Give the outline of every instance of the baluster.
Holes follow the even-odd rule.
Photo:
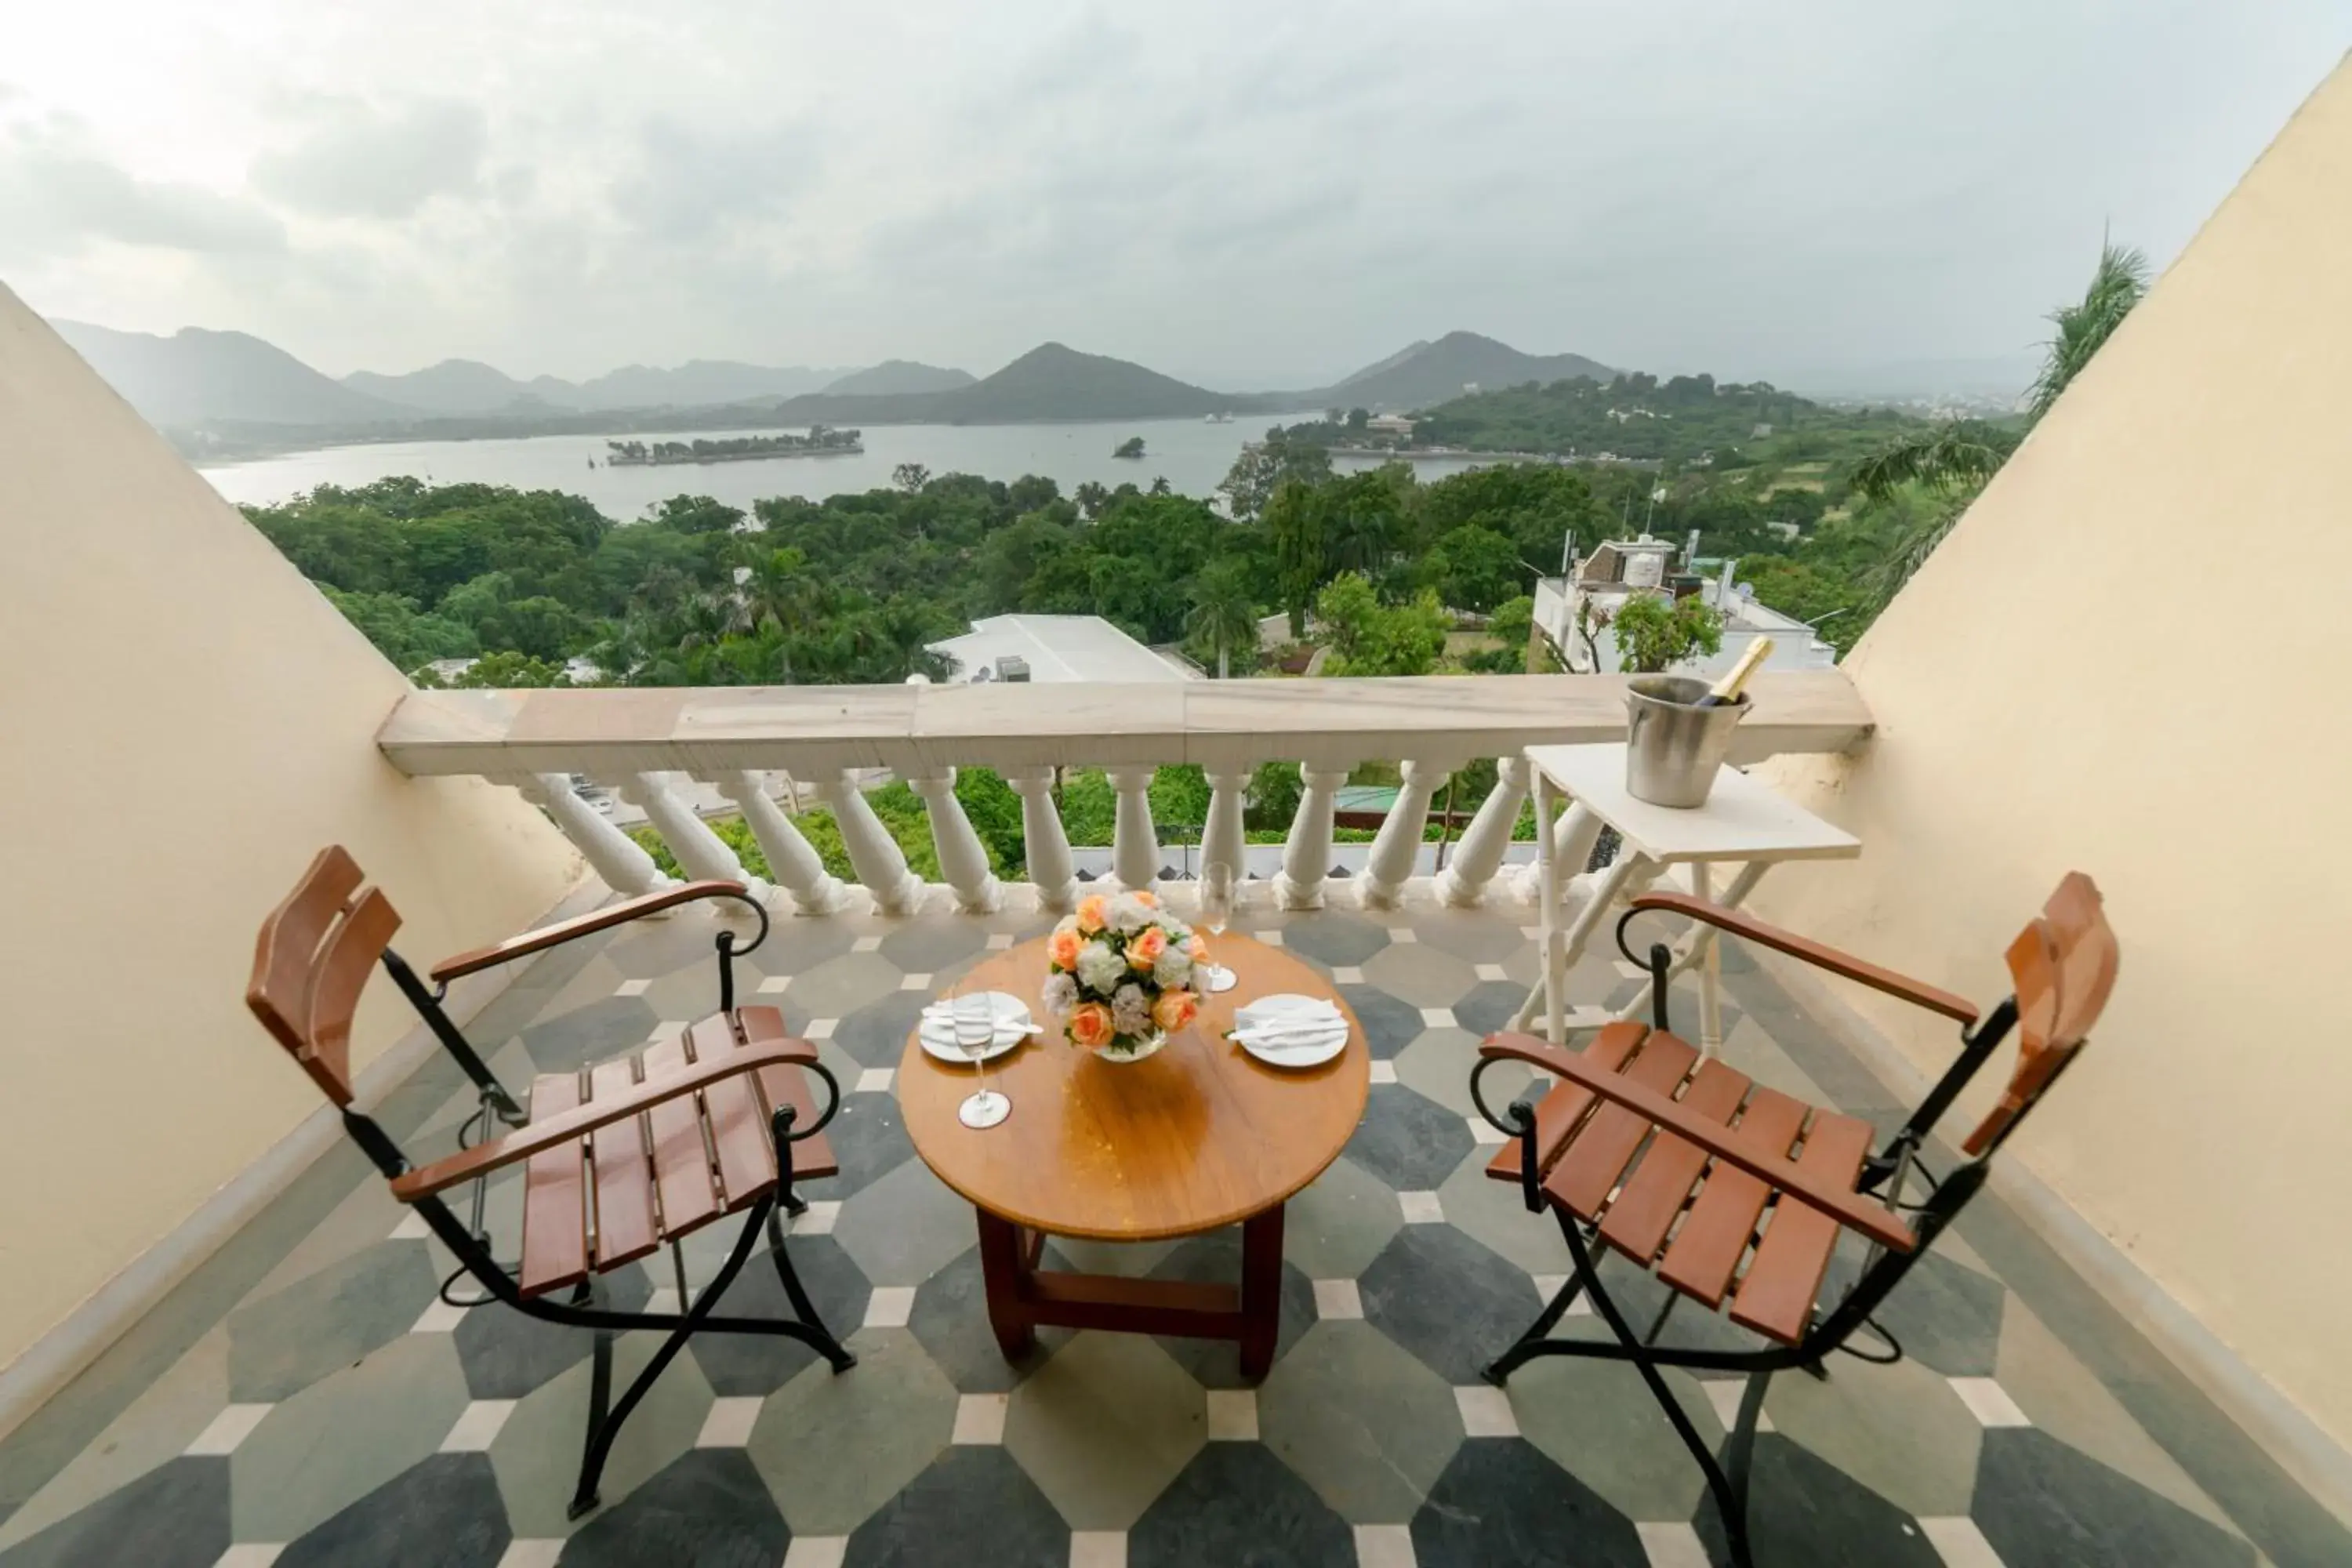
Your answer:
[[[833,811],[843,837],[845,849],[860,883],[870,891],[878,912],[890,915],[904,914],[919,907],[924,884],[908,868],[903,851],[872,809],[847,770],[838,770],[815,784],[819,795]]]
[[[1552,826],[1555,862],[1561,880],[1563,920],[1570,919],[1596,887],[1600,875],[1585,870],[1604,824],[1586,807],[1572,801]],[[1536,864],[1525,868],[1517,886],[1518,896],[1532,902],[1539,896],[1540,870]]]
[[[1052,913],[1065,913],[1075,906],[1076,887],[1066,829],[1052,793],[1055,769],[1048,764],[1008,773],[1008,781],[1022,798],[1027,872],[1037,887],[1041,908]]]
[[[987,854],[953,788],[956,770],[950,768],[934,774],[908,776],[907,782],[927,803],[934,844],[944,879],[955,893],[961,911],[979,915],[994,912],[1002,901],[1000,884],[991,869]]]
[[[845,887],[824,868],[822,859],[790,818],[765,792],[759,773],[740,770],[718,773],[713,781],[723,795],[740,806],[777,883],[789,890],[798,914],[830,915],[842,908],[847,898]]]
[[[1434,788],[1454,770],[1433,761],[1406,761],[1401,765],[1402,785],[1396,801],[1383,821],[1370,851],[1361,889],[1361,903],[1368,908],[1392,908],[1401,900],[1403,889],[1416,865]]]
[[[1151,889],[1160,877],[1160,857],[1148,793],[1156,767],[1146,764],[1115,767],[1106,771],[1117,793],[1113,855],[1114,876],[1122,888],[1131,890]]]
[[[1223,864],[1232,869],[1234,904],[1237,909],[1244,903],[1246,871],[1246,837],[1244,812],[1245,793],[1255,772],[1247,764],[1204,769],[1212,793],[1201,845],[1200,866]]]
[[[1474,907],[1484,901],[1488,886],[1503,862],[1528,793],[1528,767],[1523,754],[1498,758],[1496,784],[1481,804],[1436,880],[1436,892],[1444,902],[1454,907]]]
[[[1347,778],[1347,769],[1328,769],[1302,764],[1303,794],[1286,844],[1283,866],[1274,886],[1281,908],[1293,911],[1320,909],[1324,902],[1324,883],[1328,875],[1337,793]]]
[[[665,775],[649,772],[634,774],[622,787],[623,797],[645,810],[649,821],[661,834],[677,864],[695,880],[730,880],[743,884],[751,898],[764,902],[772,890],[768,883],[748,872],[733,850],[688,806],[670,792]]]
[[[674,879],[664,874],[651,856],[641,846],[576,794],[568,776],[561,773],[513,775],[502,780],[518,790],[524,799],[542,808],[609,889],[625,897],[638,896],[671,885]]]

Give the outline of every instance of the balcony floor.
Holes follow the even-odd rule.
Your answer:
[[[1536,967],[1520,914],[1414,910],[1383,921],[1350,912],[1244,921],[1337,973],[1384,1063],[1356,1140],[1290,1210],[1281,1356],[1255,1394],[1239,1389],[1232,1346],[1050,1331],[1026,1367],[1004,1364],[985,1325],[971,1213],[924,1169],[898,1123],[887,1078],[924,995],[1025,918],[788,921],[749,967],[792,980],[778,1000],[856,1088],[833,1133],[843,1162],[790,1244],[822,1311],[862,1359],[837,1380],[785,1342],[698,1338],[633,1417],[605,1475],[603,1509],[575,1528],[564,1521],[586,1399],[588,1338],[491,1307],[458,1314],[434,1300],[448,1261],[341,1143],[65,1392],[0,1445],[0,1565],[723,1564],[1167,1565],[1703,1564],[1717,1529],[1697,1473],[1629,1368],[1543,1361],[1496,1393],[1475,1372],[1524,1327],[1569,1261],[1557,1231],[1483,1175],[1465,1086],[1477,1037],[1505,1021]],[[1753,1487],[1763,1564],[2294,1564],[2352,1562],[2352,1539],[1998,1201],[1984,1196],[1881,1314],[1909,1356],[1892,1368],[1834,1356],[1827,1383],[1785,1373],[1771,1385]],[[509,1083],[616,1051],[716,1005],[704,917],[688,914],[551,954],[476,1021]],[[1734,948],[1727,952],[1727,1058],[1767,1083],[1881,1121],[1900,1117],[1885,1089]],[[439,1058],[391,1097],[381,1118],[417,1158],[446,1152],[470,1102]],[[1064,1248],[1090,1266],[1232,1279],[1238,1244],[1224,1235],[1160,1247]],[[1716,1432],[1738,1387],[1671,1374],[1703,1431]],[[773,1275],[754,1263],[729,1300],[738,1310],[780,1310]],[[1578,972],[1584,998],[1622,997],[1633,983],[1598,956]],[[722,1223],[688,1246],[689,1270],[713,1268],[734,1227]],[[611,1278],[640,1300],[669,1278],[660,1258]],[[493,1190],[492,1234],[513,1251],[517,1186]],[[622,1342],[625,1378],[656,1337]]]

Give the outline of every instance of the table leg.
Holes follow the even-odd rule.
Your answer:
[[[1243,1325],[1240,1345],[1240,1372],[1244,1380],[1255,1383],[1264,1378],[1270,1369],[1279,1334],[1285,1206],[1278,1205],[1244,1222],[1241,1291]]]
[[[1022,1227],[986,1211],[976,1209],[988,1315],[1002,1352],[1010,1361],[1021,1360],[1034,1347],[1034,1320],[1028,1307],[1028,1266]]]
[[[1701,1046],[1710,1056],[1720,1044],[1719,955],[1719,930],[1710,925],[1695,922],[1694,931],[1685,938],[1669,969],[1669,978],[1682,974],[1696,963],[1703,963],[1701,999]],[[1738,908],[1769,868],[1769,862],[1751,861],[1745,863],[1719,901],[1726,908]],[[1613,1016],[1620,1020],[1633,1017],[1648,1008],[1653,983],[1645,980],[1634,995]],[[1707,862],[1692,862],[1693,890],[1698,897],[1708,898],[1711,880]]]
[[[1567,973],[1581,957],[1592,933],[1639,867],[1649,868],[1649,875],[1654,879],[1657,870],[1646,858],[1627,848],[1604,870],[1591,898],[1563,935],[1556,931],[1557,912],[1547,913],[1545,978],[1538,989],[1533,988],[1508,1026],[1515,1032],[1525,1032],[1538,1005],[1549,994],[1564,994]],[[1564,1047],[1567,1021],[1563,1016],[1550,1042]]]

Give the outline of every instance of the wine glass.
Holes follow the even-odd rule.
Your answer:
[[[1235,887],[1234,868],[1223,862],[1209,862],[1202,865],[1200,880],[1200,900],[1202,921],[1213,938],[1223,936],[1234,912]],[[1201,968],[1202,988],[1208,992],[1222,992],[1234,987],[1239,977],[1233,970],[1215,962],[1213,955]]]
[[[958,1050],[973,1060],[977,1089],[959,1106],[959,1119],[964,1126],[977,1130],[992,1127],[1005,1121],[1011,1108],[1008,1096],[989,1088],[985,1080],[984,1059],[993,1043],[997,1027],[992,994],[988,989],[960,982],[950,1000],[950,1023]]]

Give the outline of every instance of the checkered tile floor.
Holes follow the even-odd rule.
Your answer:
[[[1368,1029],[1377,1061],[1365,1121],[1339,1162],[1291,1205],[1279,1359],[1260,1387],[1242,1387],[1231,1345],[1049,1331],[1026,1365],[1006,1365],[985,1326],[971,1215],[917,1160],[896,1115],[891,1068],[925,996],[1031,920],[795,921],[779,925],[745,985],[821,1046],[850,1094],[835,1132],[843,1173],[815,1186],[788,1243],[822,1312],[861,1359],[837,1379],[791,1342],[700,1337],[656,1386],[614,1451],[598,1513],[565,1521],[587,1394],[588,1339],[504,1311],[443,1307],[435,1288],[451,1262],[348,1149],[327,1158],[88,1373],[0,1446],[0,1566],[709,1564],[1099,1568],[1710,1563],[1721,1537],[1698,1475],[1629,1369],[1555,1360],[1531,1364],[1499,1391],[1476,1377],[1570,1269],[1559,1235],[1480,1173],[1492,1149],[1465,1093],[1476,1039],[1507,1020],[1536,968],[1518,918],[1414,908],[1384,922],[1349,912],[1250,921],[1330,972]],[[1909,1353],[1892,1368],[1835,1357],[1827,1383],[1790,1374],[1771,1385],[1753,1489],[1763,1564],[2293,1564],[2352,1562],[2352,1541],[1994,1200],[1984,1199],[1881,1314]],[[716,1005],[706,918],[685,914],[544,959],[474,1027],[509,1084],[628,1047]],[[1735,952],[1727,953],[1727,1057],[1777,1088],[1886,1121],[1885,1094]],[[1237,1234],[1133,1247],[1055,1244],[1072,1264],[1179,1278],[1234,1278]],[[469,1102],[439,1062],[393,1096],[381,1116],[418,1158],[447,1150]],[[1737,1406],[1737,1385],[1670,1373],[1696,1423],[1717,1433]],[[624,1302],[675,1296],[668,1258],[609,1277]],[[744,1272],[729,1310],[782,1312],[772,1270]],[[716,1268],[733,1229],[716,1226],[686,1247],[689,1285]],[[1600,956],[1576,976],[1586,998],[1622,998],[1632,982]],[[489,1194],[492,1234],[513,1251],[518,1190],[504,1180]],[[632,1375],[655,1337],[622,1341],[619,1376]],[[1654,1311],[1654,1288],[1624,1272],[1623,1294]]]

